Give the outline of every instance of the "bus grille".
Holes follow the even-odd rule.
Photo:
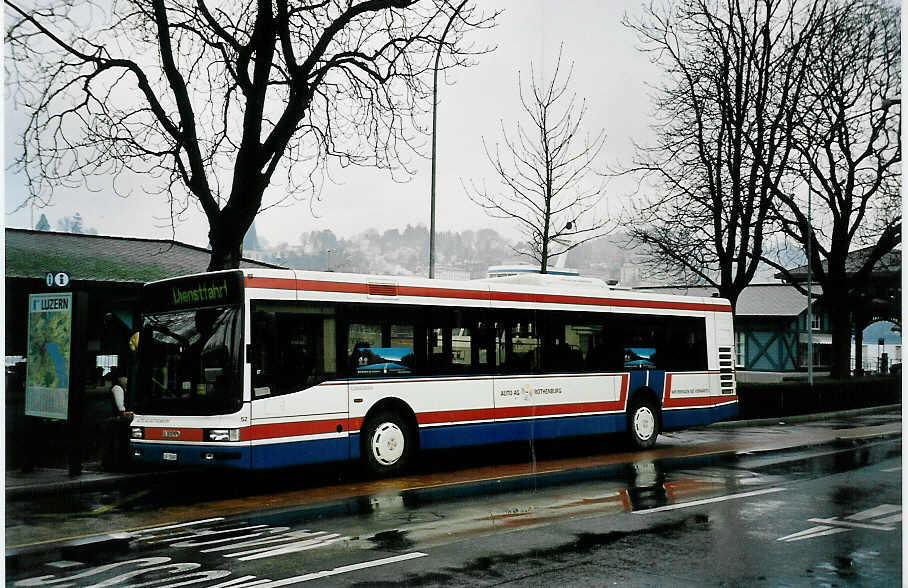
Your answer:
[[[398,295],[398,288],[396,284],[390,284],[368,283],[368,294],[371,296],[388,296],[393,297]]]
[[[736,389],[734,359],[733,348],[729,347],[719,347],[720,383],[721,393],[728,395],[735,394]]]

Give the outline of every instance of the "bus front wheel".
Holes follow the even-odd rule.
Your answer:
[[[364,430],[363,447],[362,451],[367,467],[372,473],[383,476],[393,475],[402,472],[407,466],[413,452],[413,445],[412,434],[409,426],[399,414],[392,412],[382,412],[369,419]]]
[[[632,444],[638,449],[649,449],[654,445],[659,432],[659,422],[658,411],[655,405],[651,400],[644,398],[634,402],[627,415],[629,436]]]

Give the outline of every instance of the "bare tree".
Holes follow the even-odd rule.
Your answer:
[[[497,142],[492,150],[483,137],[483,145],[486,155],[496,174],[501,190],[491,192],[473,183],[464,186],[467,195],[491,217],[516,220],[526,241],[514,248],[516,253],[530,257],[540,264],[540,273],[548,273],[549,260],[606,233],[606,222],[596,217],[594,210],[603,198],[603,187],[600,181],[591,186],[588,177],[593,170],[592,164],[604,146],[604,130],[593,136],[581,136],[583,118],[587,111],[586,99],[577,102],[576,94],[568,91],[573,69],[573,63],[561,81],[561,51],[550,80],[537,81],[531,64],[528,86],[524,87],[520,71],[518,77],[521,105],[529,123],[525,126],[518,122],[513,137],[507,134],[501,121],[504,149]]]
[[[406,164],[430,102],[432,57],[441,42],[443,49],[442,69],[465,65],[479,52],[465,44],[464,33],[471,28],[491,26],[494,18],[467,7],[456,14],[448,0],[325,0],[299,3],[280,0],[229,2],[162,0],[70,0],[27,9],[14,0],[7,0],[7,72],[12,98],[29,116],[15,168],[30,179],[30,202],[48,203],[56,185],[82,185],[90,176],[138,173],[148,189],[167,196],[172,217],[195,203],[207,217],[212,254],[209,269],[238,267],[243,237],[259,210],[288,198],[315,195],[328,173],[327,163],[383,167],[399,177],[411,173]],[[443,43],[438,36],[452,18],[456,20]]]
[[[798,158],[790,185],[777,187],[775,212],[787,238],[801,251],[811,250],[808,266],[814,280],[821,286],[825,310],[829,313],[832,342],[832,375],[847,378],[850,367],[850,342],[854,318],[875,266],[901,242],[901,231],[900,12],[898,5],[880,0],[837,1],[818,31],[824,40],[812,50],[809,81],[798,107],[793,136]],[[806,275],[794,276],[777,257],[765,259],[802,290]]]
[[[666,73],[667,81],[655,89],[655,145],[638,146],[635,162],[618,173],[637,175],[641,179],[640,196],[624,222],[632,243],[642,248],[645,262],[655,273],[690,283],[713,285],[736,308],[737,298],[757,272],[770,223],[773,196],[783,182],[793,152],[791,120],[804,91],[805,79],[812,65],[805,57],[811,46],[816,25],[824,9],[822,1],[806,7],[795,0],[688,0],[652,5],[640,20],[624,22],[639,34],[643,48]]]

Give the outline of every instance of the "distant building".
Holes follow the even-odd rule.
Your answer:
[[[753,374],[741,374],[739,381],[764,381],[768,379],[779,379],[783,376],[806,375],[808,360],[808,341],[812,339],[813,349],[813,366],[816,374],[825,375],[830,368],[832,336],[829,327],[828,315],[823,306],[821,289],[814,285],[814,298],[810,329],[807,322],[807,297],[795,287],[787,284],[755,284],[744,289],[738,299],[735,318],[736,343],[735,347],[737,370]],[[887,353],[888,366],[901,362],[901,336],[897,340],[893,337],[889,344],[878,349],[875,341],[866,341],[863,347],[863,367],[866,372],[880,372],[879,361],[883,353]],[[636,289],[694,296],[718,296],[717,289],[710,287],[645,287]],[[852,368],[855,361],[854,347],[852,347]]]
[[[830,365],[831,353],[831,337],[827,316],[819,302],[814,300],[811,330],[807,326],[807,297],[793,286],[782,284],[759,284],[746,287],[738,299],[735,318],[736,343],[735,347],[737,367],[739,371],[773,374],[789,374],[807,370],[808,336],[813,338],[813,364],[818,373],[827,371]],[[718,296],[717,289],[710,287],[646,287],[639,290],[697,296]],[[739,380],[748,381],[747,374],[742,374]]]

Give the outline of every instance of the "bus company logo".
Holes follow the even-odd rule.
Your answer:
[[[559,387],[545,388],[533,388],[530,384],[526,384],[518,389],[504,389],[499,391],[499,397],[507,397],[522,396],[523,400],[527,402],[537,396],[541,396],[557,394],[563,394],[563,389]]]
[[[201,302],[213,302],[226,299],[228,294],[227,281],[223,280],[219,285],[213,282],[207,285],[201,284],[197,287],[193,289],[184,289],[177,287],[172,287],[173,305],[198,303]]]
[[[173,439],[181,437],[181,432],[179,430],[175,430],[165,429],[162,433],[163,438]]]

